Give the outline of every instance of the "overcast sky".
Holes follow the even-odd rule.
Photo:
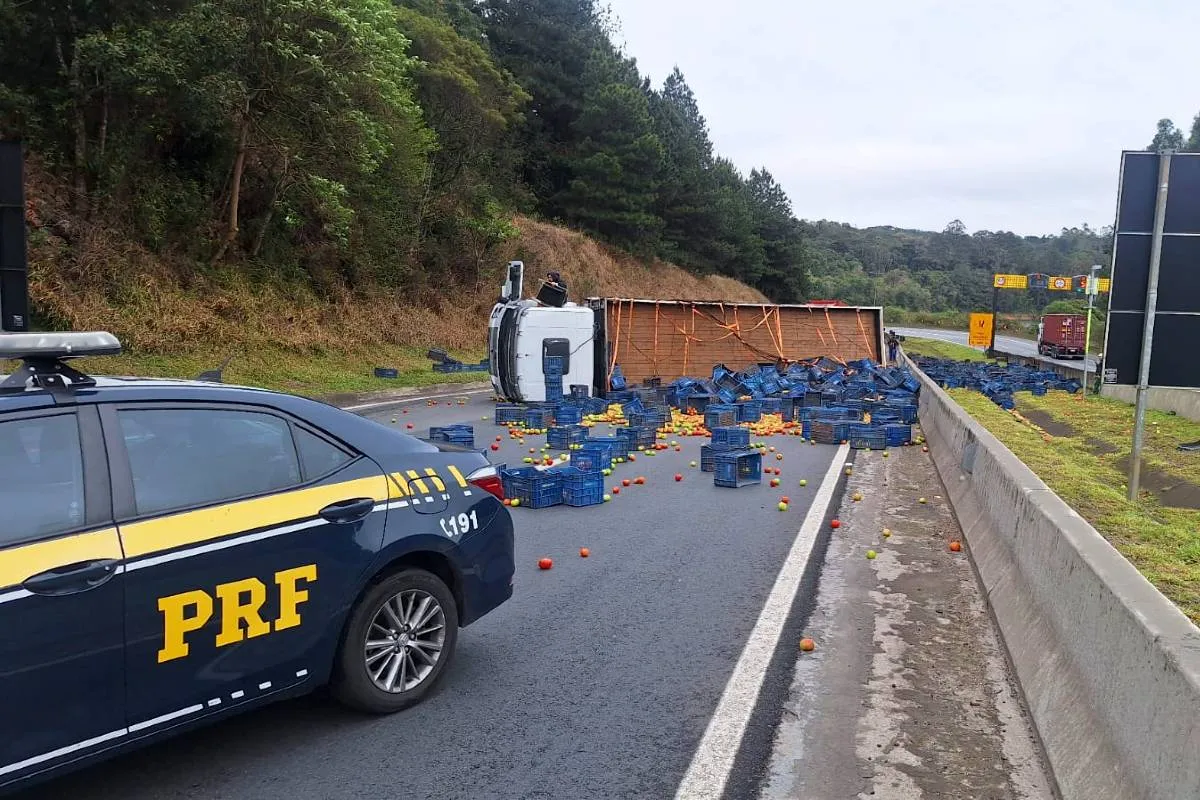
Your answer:
[[[1193,0],[850,0],[609,0],[627,51],[657,87],[677,63],[697,96],[717,150],[744,171],[764,164],[788,191],[798,217],[849,222],[859,226],[886,224],[938,230],[957,217],[972,231],[986,229],[1039,235],[1086,222],[1098,228],[1113,222],[1120,150],[1142,148],[1151,140],[1157,120],[1168,116],[1187,132],[1200,106],[1200,2]]]

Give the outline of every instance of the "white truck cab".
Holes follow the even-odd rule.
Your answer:
[[[533,299],[521,299],[523,276],[523,262],[511,262],[500,302],[493,307],[489,323],[489,358],[491,382],[497,394],[513,402],[534,402],[547,400],[543,361],[544,356],[564,357],[563,391],[568,393],[570,385],[587,385],[590,392],[594,382],[594,354],[595,313],[592,309],[569,302],[560,307],[546,306]]]

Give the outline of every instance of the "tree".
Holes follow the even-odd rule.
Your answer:
[[[777,302],[798,302],[807,294],[808,252],[804,245],[802,227],[792,214],[791,201],[767,169],[753,170],[747,183],[747,190],[752,203],[756,234],[763,244],[764,256],[763,274],[754,285]]]
[[[961,220],[955,219],[946,225],[943,231],[944,234],[955,236],[963,236],[967,235],[967,230],[965,225]]]
[[[1200,112],[1194,118],[1188,139],[1183,148],[1186,152],[1200,152]]]
[[[1153,152],[1160,152],[1166,150],[1180,150],[1183,145],[1183,134],[1174,124],[1172,120],[1164,118],[1158,121],[1155,135],[1146,149]]]
[[[570,221],[610,242],[642,254],[655,252],[663,222],[654,212],[659,172],[663,156],[662,146],[652,129],[647,98],[643,92],[625,83],[606,83],[589,93],[574,131],[580,142],[572,162],[572,179],[568,188],[555,201]]]

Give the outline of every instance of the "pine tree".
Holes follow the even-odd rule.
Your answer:
[[[1163,117],[1157,124],[1157,129],[1154,137],[1146,149],[1153,152],[1160,152],[1164,150],[1170,150],[1179,151],[1183,145],[1183,134],[1174,124],[1172,120]]]

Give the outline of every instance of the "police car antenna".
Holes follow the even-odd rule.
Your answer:
[[[68,359],[81,357],[119,354],[122,348],[118,339],[109,332],[20,333],[0,334],[0,360],[20,360],[23,364],[0,383],[0,394],[20,393],[33,388],[46,390],[56,395],[69,394],[80,389],[95,386],[96,380],[65,363]]]

